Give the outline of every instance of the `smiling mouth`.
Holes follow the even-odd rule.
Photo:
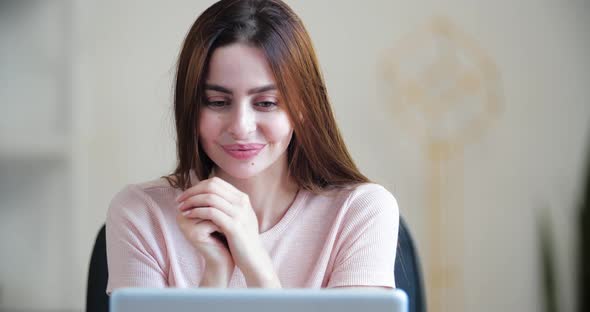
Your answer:
[[[246,160],[254,157],[259,154],[259,153],[267,144],[233,144],[231,145],[222,145],[223,150],[228,154],[234,158],[241,160]]]

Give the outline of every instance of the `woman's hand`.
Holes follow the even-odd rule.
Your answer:
[[[219,231],[218,227],[210,221],[202,219],[187,218],[179,212],[177,216],[177,222],[181,230],[186,237],[205,259],[206,265],[203,278],[200,282],[200,287],[227,287],[235,266],[233,259],[228,249],[220,239],[215,237],[214,233]]]
[[[211,237],[212,233],[216,231],[223,233],[226,237],[230,252],[230,256],[243,273],[248,287],[281,287],[268,254],[261,244],[259,236],[258,220],[251,206],[247,194],[243,193],[230,184],[219,178],[215,177],[200,182],[182,193],[177,199],[182,218],[186,220],[207,222],[198,233],[200,234],[190,240],[199,245],[213,246],[204,243],[203,235],[207,235],[207,241],[212,240],[222,245],[218,239]],[[204,252],[209,252],[214,250],[208,249]],[[199,227],[199,222],[193,227]],[[214,249],[217,253],[220,249]],[[217,261],[214,257],[211,261]]]

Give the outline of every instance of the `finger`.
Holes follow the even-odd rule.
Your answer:
[[[198,225],[202,223],[209,222],[208,220],[197,218],[184,218],[192,225]]]
[[[198,218],[212,221],[212,222],[218,226],[221,232],[226,233],[232,233],[233,229],[232,225],[234,220],[229,216],[220,210],[213,207],[202,207],[200,208],[194,208],[190,210],[186,211],[182,213],[186,218]]]
[[[188,237],[192,237],[200,241],[204,241],[210,236],[214,233],[220,231],[219,227],[209,220],[201,219],[197,218],[195,219],[185,218],[182,214],[178,214],[178,218],[179,226],[184,233]]]
[[[195,219],[189,219],[184,216],[180,213],[178,213],[176,217],[176,220],[179,227],[184,234],[188,233],[189,225],[190,227],[189,222],[195,222]]]
[[[230,183],[218,177],[214,177],[210,179],[209,179],[211,184],[219,185],[221,188],[225,189],[227,193],[231,195],[233,197],[230,199],[239,199],[240,197],[243,193],[233,185]]]
[[[212,177],[214,178],[209,179],[209,184],[212,188],[212,191],[226,199],[226,200],[232,204],[237,204],[241,205],[245,203],[249,203],[249,199],[247,195],[238,189],[228,182],[222,179],[217,177]],[[224,189],[224,193],[219,193],[216,191],[220,189]]]
[[[211,221],[207,220],[203,220],[203,221],[194,226],[193,230],[197,237],[197,238],[201,239],[205,239],[209,237],[212,233],[220,231],[219,227]]]
[[[203,218],[199,215],[204,215],[204,212],[200,211],[195,211],[198,209],[216,209],[213,207],[196,207],[184,211],[179,214],[184,218],[188,220],[191,220],[191,223],[195,225],[194,220],[201,220],[210,221],[210,219],[208,218]]]
[[[213,178],[201,181],[194,186],[186,190],[180,195],[176,199],[177,202],[180,203],[184,201],[188,198],[194,196],[198,194],[207,193],[211,193],[216,194],[227,199],[228,201],[232,202],[238,197],[241,192],[227,182],[217,177],[213,177]]]
[[[215,177],[213,178],[204,180],[197,183],[197,184],[186,190],[180,195],[177,197],[176,201],[180,203],[181,202],[192,196],[203,193],[210,193],[221,194],[231,192],[224,183],[220,183],[216,180],[222,180]]]
[[[189,218],[185,217],[182,213],[178,213],[177,218],[177,222],[182,231],[189,229],[193,226],[203,222],[208,221],[203,219],[197,218]]]
[[[183,202],[179,206],[179,210],[182,212],[195,208],[202,207],[214,207],[219,209],[230,216],[230,217],[234,217],[236,214],[235,209],[232,204],[222,197],[216,194],[206,193],[208,194],[200,194],[190,197]]]

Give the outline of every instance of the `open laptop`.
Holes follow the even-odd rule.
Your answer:
[[[342,312],[408,312],[408,296],[401,290],[327,289],[214,289],[210,288],[196,289],[183,289],[173,288],[161,289],[129,288],[114,291],[110,299],[110,312],[207,312],[211,311],[220,312]]]

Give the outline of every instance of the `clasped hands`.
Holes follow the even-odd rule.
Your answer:
[[[184,192],[175,200],[179,203],[177,221],[183,234],[199,252],[204,257],[206,265],[200,286],[205,287],[227,287],[235,266],[239,267],[244,275],[248,287],[280,287],[280,283],[277,277],[268,254],[261,244],[257,217],[251,206],[248,195],[242,192],[229,183],[217,177],[201,181]],[[222,233],[227,241],[227,245],[214,234],[216,232]]]

